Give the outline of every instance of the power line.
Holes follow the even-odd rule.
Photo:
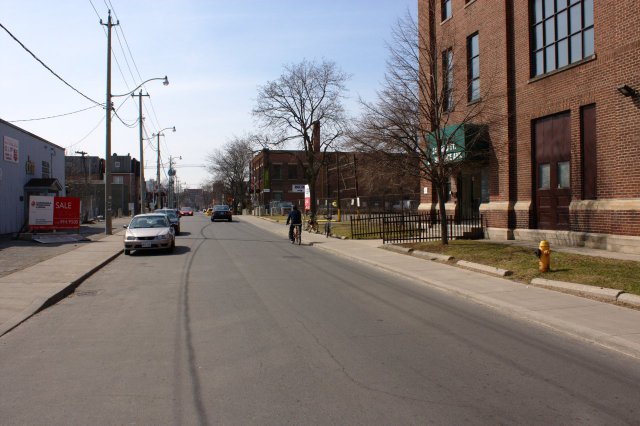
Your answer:
[[[66,147],[65,148],[65,149],[69,149],[81,143],[82,142],[92,134],[102,123],[105,119],[105,117],[102,117],[101,119],[93,129],[88,132],[85,136],[76,142]]]
[[[25,119],[15,120],[7,120],[8,122],[13,123],[23,122],[36,121],[57,118],[74,114],[89,110],[98,107],[98,106],[102,107],[102,105],[94,105],[89,107],[75,111],[61,114],[44,117],[38,118]]]
[[[88,100],[99,106],[104,106],[104,104],[96,101],[84,94],[74,87],[55,72],[41,60],[30,50],[17,38],[2,24],[0,22],[0,27],[6,31],[9,35],[12,38],[26,51],[44,67],[56,77],[66,85],[79,94]]]

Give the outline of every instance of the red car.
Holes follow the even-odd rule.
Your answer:
[[[179,214],[182,216],[193,216],[194,212],[193,208],[189,207],[181,207],[179,211]]]

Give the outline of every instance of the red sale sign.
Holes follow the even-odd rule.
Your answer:
[[[54,197],[54,206],[53,225],[55,229],[79,229],[80,225],[80,198],[74,197]]]
[[[76,197],[33,196],[30,198],[29,219],[29,227],[33,230],[50,230],[79,229],[80,225],[80,199]]]

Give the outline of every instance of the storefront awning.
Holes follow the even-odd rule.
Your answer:
[[[32,192],[42,191],[51,192],[58,192],[62,190],[62,187],[57,178],[31,178],[24,186],[25,191]]]

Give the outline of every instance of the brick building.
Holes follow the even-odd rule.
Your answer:
[[[483,106],[476,122],[487,127],[492,150],[485,167],[452,179],[452,207],[461,210],[465,193],[475,192],[478,209],[486,219],[488,237],[494,239],[543,239],[575,245],[585,245],[613,250],[640,253],[640,88],[640,9],[636,0],[609,2],[589,0],[419,0],[420,33],[436,39],[446,64],[448,49],[454,49],[452,75],[445,79],[455,96],[466,97],[465,102],[457,103],[450,113],[453,120],[471,107]],[[431,195],[424,195],[421,207],[428,208],[434,203]]]
[[[335,204],[340,206],[341,211],[348,212],[357,208],[361,211],[387,211],[395,209],[412,208],[417,207],[419,196],[419,183],[414,174],[402,174],[392,168],[387,168],[371,154],[350,152],[334,152],[321,153],[325,159],[316,183],[317,197],[319,211],[323,211],[326,206]],[[291,150],[270,150],[266,149],[259,152],[252,158],[249,191],[254,205],[268,206],[273,202],[291,202],[302,206],[304,202],[304,187],[307,182],[305,175],[304,151]]]
[[[105,161],[97,156],[65,156],[65,170],[68,177],[67,184],[69,194],[82,199],[83,220],[104,215],[105,201],[104,203],[105,192],[104,173]],[[139,161],[128,154],[124,156],[120,156],[114,153],[111,158],[112,200],[112,212],[119,215],[131,215],[139,212],[139,193],[140,165]]]

